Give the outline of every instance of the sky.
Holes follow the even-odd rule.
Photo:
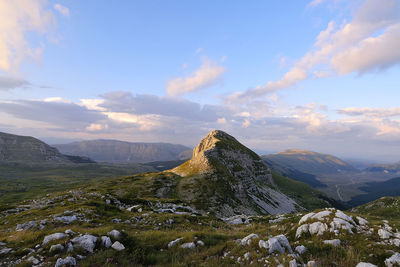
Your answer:
[[[384,0],[232,1],[161,1],[51,0],[0,0],[0,132],[34,136],[50,143],[64,143],[74,140],[113,139],[137,142],[167,142],[195,146],[203,136],[213,129],[221,129],[236,137],[239,141],[260,153],[276,152],[292,148],[328,153],[346,158],[372,160],[378,162],[395,162],[400,160],[400,0]]]

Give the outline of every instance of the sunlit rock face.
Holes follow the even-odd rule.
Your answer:
[[[287,213],[296,211],[299,207],[296,202],[279,191],[272,179],[271,171],[264,163],[258,155],[237,141],[235,138],[224,132],[219,130],[214,130],[207,134],[194,149],[192,158],[188,161],[172,170],[174,173],[184,177],[180,186],[181,197],[190,202],[200,205],[207,205],[207,207],[218,215],[223,216],[229,216],[237,214],[246,214],[250,215],[261,214],[268,214]],[[188,188],[186,194],[181,192],[183,188]]]

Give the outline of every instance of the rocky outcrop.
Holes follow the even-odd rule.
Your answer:
[[[201,209],[201,205],[206,207],[219,216],[232,216],[238,214],[254,215],[259,214],[269,214],[288,213],[293,212],[300,208],[295,201],[279,191],[279,188],[274,184],[271,173],[269,169],[258,155],[240,143],[233,137],[223,131],[216,130],[209,132],[194,149],[192,158],[183,164],[170,171],[183,177],[180,187],[181,191],[180,197],[186,201],[193,203],[196,207]]]

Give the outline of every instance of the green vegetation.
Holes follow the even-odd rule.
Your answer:
[[[60,190],[64,190],[70,188],[74,188],[94,181],[99,182],[106,178],[115,177],[125,175],[129,175],[140,172],[150,171],[154,170],[152,167],[135,164],[118,165],[116,164],[70,164],[66,165],[42,164],[6,163],[0,164],[0,204],[5,204],[14,203],[23,200],[30,199]]]
[[[298,181],[296,181],[290,178],[285,177],[273,172],[272,175],[274,181],[278,187],[280,191],[292,198],[303,207],[308,210],[312,210],[328,206],[326,201],[327,197],[319,191],[314,189],[310,186]]]

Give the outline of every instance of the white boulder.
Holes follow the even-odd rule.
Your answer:
[[[321,222],[315,222],[309,225],[309,231],[311,235],[315,235],[314,234],[318,235],[322,235],[328,228],[326,224]]]
[[[335,247],[340,246],[341,242],[339,239],[335,239],[331,240],[324,240],[323,243],[326,244],[330,245],[335,246]]]
[[[251,240],[260,237],[256,234],[253,233],[245,237],[241,240],[241,243],[244,247],[245,245],[249,245],[251,244]]]
[[[378,235],[379,235],[381,239],[387,239],[391,237],[392,235],[393,234],[388,231],[384,229],[379,229],[378,231]]]
[[[385,264],[387,267],[391,267],[398,266],[400,265],[400,253],[397,252],[394,254],[389,258],[385,260]]]
[[[114,230],[111,231],[107,233],[108,235],[114,238],[119,238],[120,234],[120,232],[119,231],[114,229]]]
[[[183,238],[182,236],[181,238],[177,238],[177,239],[172,241],[168,243],[168,248],[169,248],[180,242]]]
[[[304,233],[308,233],[309,231],[309,226],[308,224],[304,224],[300,226],[299,226],[296,231],[296,238],[298,238]]]
[[[63,259],[61,258],[58,258],[56,263],[55,266],[56,267],[60,267],[65,265],[68,266],[76,266],[76,261],[74,257],[69,256]]]
[[[297,246],[295,249],[296,252],[301,255],[302,254],[304,254],[307,250],[307,248],[303,245],[299,245],[301,246]]]
[[[194,242],[187,242],[189,243],[185,243],[180,246],[181,248],[186,249],[194,249],[196,246]]]
[[[289,267],[297,267],[297,264],[296,259],[294,259],[289,262]]]
[[[293,253],[292,249],[285,235],[279,235],[274,237],[273,237],[268,240],[269,254],[271,254],[275,252],[281,253],[285,253],[286,250],[289,253]]]
[[[357,264],[356,267],[379,267],[375,265],[370,263],[361,262]]]
[[[119,251],[121,251],[125,249],[124,245],[121,243],[117,241],[116,241],[111,247],[116,250]]]
[[[80,247],[91,253],[93,253],[93,251],[95,247],[97,239],[98,238],[92,235],[86,234],[85,235],[77,237],[71,240],[74,245],[75,246]]]
[[[112,244],[110,237],[106,236],[101,236],[101,241],[102,245],[106,248],[109,248]]]
[[[57,240],[62,239],[68,237],[68,235],[63,233],[53,233],[53,234],[45,236],[44,241],[43,239],[42,245],[44,245],[54,240]]]

